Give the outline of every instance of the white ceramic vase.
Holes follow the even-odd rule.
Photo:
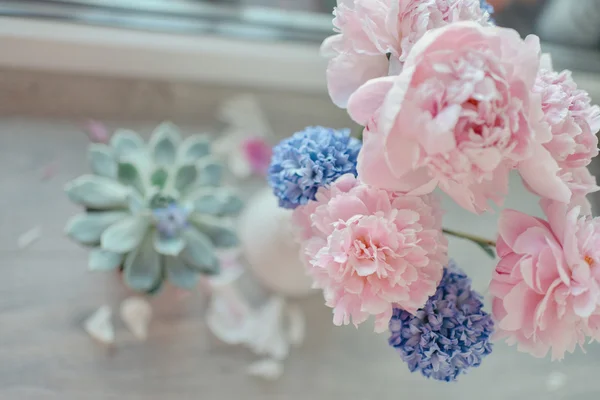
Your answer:
[[[306,274],[299,257],[300,247],[295,241],[292,232],[291,211],[278,207],[277,200],[268,187],[256,193],[250,200],[239,219],[239,234],[243,253],[251,271],[266,288],[286,297],[300,297],[310,295],[314,291],[311,287],[312,281]]]

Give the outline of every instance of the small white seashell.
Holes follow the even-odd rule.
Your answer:
[[[18,241],[18,246],[20,249],[24,249],[28,247],[36,241],[41,237],[41,233],[42,231],[40,226],[36,226],[19,236]]]
[[[148,328],[152,315],[152,309],[149,303],[143,298],[134,296],[128,298],[121,303],[120,310],[120,316],[128,328],[138,340],[146,340],[148,333]]]
[[[109,306],[102,306],[84,322],[84,328],[90,336],[104,344],[112,344],[115,340],[115,335],[114,328],[111,322],[112,312]]]
[[[280,362],[273,359],[265,359],[255,362],[248,366],[247,373],[251,376],[264,379],[269,381],[273,381],[277,380],[282,376],[283,372],[283,364]]]
[[[548,391],[556,391],[560,389],[564,386],[565,386],[567,380],[567,376],[563,373],[561,372],[555,371],[551,373],[547,376],[546,383],[546,387]]]

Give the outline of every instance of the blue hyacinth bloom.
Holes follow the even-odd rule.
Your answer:
[[[488,4],[486,0],[480,0],[480,6],[483,11],[488,13],[490,15],[490,21],[493,22],[494,22],[493,18],[491,18],[491,17],[494,13],[494,9],[492,5]]]
[[[492,349],[490,338],[493,332],[493,322],[491,316],[483,310],[482,296],[471,289],[471,281],[452,261],[446,269],[436,292],[420,310],[414,315],[395,307],[389,326],[391,333],[389,344],[398,350],[402,359],[407,363],[411,373],[418,370],[426,377],[449,382],[457,379],[458,375],[470,368],[479,366],[485,356],[491,353]]]
[[[323,186],[329,185],[342,175],[349,173],[356,175],[356,166],[358,154],[362,144],[358,139],[350,137],[350,130],[337,130],[317,126],[307,128],[280,142],[274,149],[268,173],[268,181],[278,199],[281,207],[292,209],[305,204],[310,200],[314,200],[318,189]]]

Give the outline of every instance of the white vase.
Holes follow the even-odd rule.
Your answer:
[[[243,254],[249,266],[250,270],[265,287],[281,295],[288,297],[298,297],[310,295],[314,291],[311,287],[312,281],[306,274],[300,259],[300,246],[295,242],[292,232],[293,227],[291,219],[292,211],[278,207],[277,200],[269,188],[265,188],[254,195],[248,203],[239,219],[239,233]]]

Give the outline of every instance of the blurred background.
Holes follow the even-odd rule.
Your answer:
[[[4,283],[0,285],[0,400],[97,400],[198,399],[307,399],[397,399],[405,395],[415,399],[459,398],[464,399],[600,399],[600,345],[589,345],[587,356],[580,352],[561,363],[534,359],[500,343],[484,365],[454,385],[443,385],[409,373],[381,336],[374,335],[369,328],[335,328],[320,296],[301,300],[308,322],[306,345],[291,357],[282,380],[271,386],[253,383],[239,370],[240,354],[210,339],[198,307],[167,304],[159,309],[149,342],[141,344],[126,340],[108,353],[91,342],[81,331],[81,320],[102,303],[123,295],[110,277],[90,274],[86,269],[86,252],[62,236],[65,221],[78,210],[65,198],[61,185],[86,171],[85,149],[89,141],[83,129],[90,119],[101,121],[109,128],[131,128],[147,135],[158,122],[171,119],[187,133],[222,133],[222,108],[225,101],[240,94],[250,94],[258,103],[273,135],[271,143],[309,125],[355,128],[344,110],[334,107],[327,94],[325,79],[326,61],[317,54],[320,42],[332,33],[331,14],[336,0],[0,0],[0,181],[3,185],[0,200],[0,269]],[[496,24],[517,29],[523,35],[534,33],[541,37],[543,50],[552,54],[556,69],[571,69],[579,86],[589,91],[596,103],[600,102],[600,0],[488,0],[495,8]],[[484,291],[494,264],[469,244],[451,239],[453,257],[473,277],[475,288]],[[448,225],[493,238],[497,215],[471,216],[446,201]],[[535,199],[513,178],[507,206],[535,214],[539,212]],[[25,251],[15,238],[37,229],[36,241]],[[252,120],[253,107],[240,111],[240,124]],[[593,174],[600,175],[600,166],[592,165]],[[600,201],[592,199],[598,215]]]

